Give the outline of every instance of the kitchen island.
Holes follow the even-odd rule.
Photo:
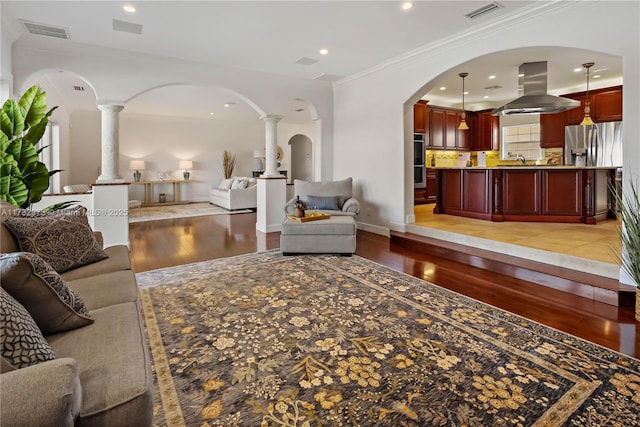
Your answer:
[[[591,167],[519,165],[512,166],[448,168],[444,167],[435,168],[437,181],[437,195],[434,213],[454,215],[494,221],[522,221],[578,223],[594,224],[603,220],[616,218],[616,213],[612,202],[613,198],[609,189],[615,182],[616,167]]]

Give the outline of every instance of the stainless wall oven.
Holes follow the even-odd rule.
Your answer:
[[[414,171],[414,188],[426,188],[426,168],[425,161],[426,157],[425,134],[414,134],[414,163],[413,167]]]

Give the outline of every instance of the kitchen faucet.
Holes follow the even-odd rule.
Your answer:
[[[525,156],[521,154],[517,154],[515,157],[517,161],[519,161],[522,165],[526,165],[526,160]]]

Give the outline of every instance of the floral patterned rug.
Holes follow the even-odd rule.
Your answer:
[[[640,361],[587,342],[358,257],[314,256],[283,257],[278,251],[270,251],[137,274],[157,379],[155,424],[159,426],[599,426],[640,426]]]

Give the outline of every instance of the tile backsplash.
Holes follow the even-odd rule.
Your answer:
[[[435,161],[436,167],[453,167],[458,159],[459,151],[443,150],[426,150],[427,166],[431,165],[431,160],[434,155],[435,157]],[[500,151],[496,150],[486,151],[486,163],[487,167],[502,165],[517,164],[517,160],[500,160]],[[563,148],[549,148],[545,150],[545,159],[540,162],[542,164],[546,164],[550,161],[559,164],[563,164]],[[473,166],[477,166],[477,151],[471,151],[470,154],[471,162]],[[533,160],[526,163],[535,164]]]

